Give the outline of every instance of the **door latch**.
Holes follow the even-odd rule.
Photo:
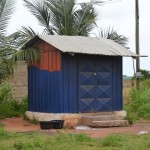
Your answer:
[[[96,76],[96,72],[94,72],[93,75]]]

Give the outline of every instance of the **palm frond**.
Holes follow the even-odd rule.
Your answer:
[[[89,4],[81,4],[81,8],[77,10],[75,14],[76,24],[73,25],[75,25],[75,29],[78,31],[78,35],[84,36],[88,36],[89,33],[93,30],[96,25],[96,22],[97,14],[94,9],[93,5]]]
[[[125,47],[126,45],[127,47],[128,39],[128,38],[122,35],[119,35],[116,30],[114,30],[113,26],[112,28],[110,27],[106,29],[104,29],[100,28],[99,32],[99,36],[104,38],[113,40],[114,41],[119,44],[120,44]]]
[[[51,23],[54,28],[52,28],[53,30],[56,34],[65,35],[72,35],[72,29],[74,22],[74,14],[75,0],[50,0],[45,3],[49,9],[49,10],[51,13],[51,20],[50,18]]]
[[[22,26],[20,30],[17,31],[20,32],[21,35],[24,36],[28,36],[29,38],[30,39],[39,34],[35,32],[31,27],[27,26],[28,27]]]
[[[16,31],[16,35],[18,38],[18,44],[20,47],[20,48],[31,39],[35,36],[39,34],[35,32],[31,27],[27,26],[28,27],[22,26],[20,30],[19,29],[17,33]]]
[[[6,27],[7,29],[8,22],[14,10],[14,8],[15,0],[0,0],[0,34],[4,34],[6,31]]]
[[[6,79],[12,76],[14,72],[14,69],[15,65],[14,61],[12,61],[9,59],[4,59],[0,61],[0,83]]]
[[[26,63],[37,64],[39,61],[40,56],[39,58],[40,54],[40,49],[34,48],[25,48],[27,49],[22,49],[18,51],[12,55],[11,60],[16,61],[14,62],[18,61],[22,62],[23,61],[28,62]]]
[[[36,18],[40,24],[42,26],[46,29],[44,30],[48,30],[49,32],[50,28],[49,30],[50,24],[50,16],[51,16],[49,11],[48,10],[48,9],[44,4],[43,0],[24,0],[25,4],[25,5]]]
[[[75,1],[76,0],[47,0],[46,2],[47,8],[48,6],[50,13],[51,11],[51,18],[50,20],[54,28],[53,27],[53,31],[57,34],[62,35],[88,35],[89,32],[94,28],[96,23],[95,22],[97,15],[92,5],[93,4],[79,4],[81,5],[77,7]]]

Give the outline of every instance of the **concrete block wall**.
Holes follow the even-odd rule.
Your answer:
[[[17,99],[21,99],[23,97],[27,95],[27,82],[28,84],[27,80],[28,82],[27,75],[27,64],[25,63],[21,64],[18,64],[15,69],[14,74],[14,76],[8,80],[8,82],[12,88],[12,92],[13,96]]]

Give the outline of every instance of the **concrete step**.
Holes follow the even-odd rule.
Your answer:
[[[97,128],[108,127],[119,127],[128,126],[129,124],[127,120],[107,120],[105,121],[92,121],[88,126]]]
[[[124,118],[124,117],[117,115],[104,115],[106,116],[103,115],[101,116],[83,116],[80,118],[85,119],[91,119],[93,121],[98,121],[111,120],[123,120]]]
[[[103,115],[101,116],[82,116],[79,123],[80,125],[84,125],[89,124],[93,121],[99,121],[114,120],[123,120],[124,118],[124,117],[117,115],[104,115],[106,116]]]
[[[86,113],[82,113],[81,116],[102,116],[105,115],[103,116],[108,115],[115,115],[117,113],[114,111],[111,111],[107,112],[100,112]]]
[[[125,120],[126,112],[124,111],[112,111],[110,112],[105,112],[89,113],[82,113],[81,116],[80,121],[79,119],[78,125],[86,125],[88,126],[100,128],[101,127],[112,127],[127,126],[129,125],[127,120]]]

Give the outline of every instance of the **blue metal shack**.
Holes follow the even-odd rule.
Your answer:
[[[90,112],[111,111],[115,111],[122,110],[122,56],[133,57],[137,55],[118,44],[110,40],[105,39],[101,38],[94,38],[74,36],[62,36],[42,35],[35,37],[26,44],[25,47],[36,47],[41,49],[40,60],[39,64],[28,65],[28,93],[29,103],[28,110],[32,112],[57,113],[69,113]]]

